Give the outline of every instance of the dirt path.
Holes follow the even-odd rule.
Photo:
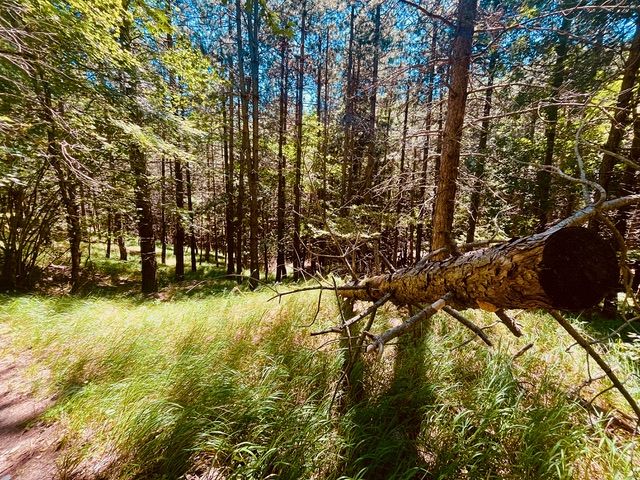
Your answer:
[[[26,374],[26,370],[30,364],[30,357],[27,352],[18,355],[8,354],[1,348],[10,342],[10,337],[0,326],[0,480],[50,480],[56,478],[56,468],[57,448],[60,436],[55,426],[46,425],[38,419],[52,401],[34,398],[31,392],[31,382]]]

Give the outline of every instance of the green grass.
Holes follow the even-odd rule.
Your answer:
[[[55,394],[55,402],[44,419],[61,423],[66,436],[60,460],[61,476],[93,471],[96,478],[139,479],[176,479],[215,471],[223,478],[254,479],[414,479],[487,479],[627,479],[640,473],[632,458],[634,443],[621,434],[609,432],[574,402],[569,393],[586,378],[585,356],[571,341],[549,317],[528,312],[519,318],[527,334],[521,339],[512,339],[500,324],[489,331],[497,346],[490,350],[475,341],[464,344],[471,334],[444,316],[433,318],[422,340],[405,340],[402,351],[389,347],[380,362],[368,357],[363,367],[365,398],[357,403],[329,409],[343,359],[337,344],[321,345],[329,338],[309,337],[309,331],[330,325],[338,316],[332,297],[325,294],[317,325],[306,327],[315,314],[317,295],[306,293],[284,297],[281,303],[267,301],[273,293],[267,288],[253,292],[239,291],[214,268],[208,267],[179,287],[167,284],[160,300],[95,286],[76,297],[0,296],[0,322],[10,329],[16,352],[30,347],[38,369],[48,368],[48,380],[39,385],[40,393]],[[637,398],[637,345],[613,340],[608,346],[610,358]],[[135,262],[119,265],[116,261],[100,260],[95,263],[96,275],[120,280],[134,273]],[[611,390],[597,399],[603,407],[629,411],[617,393]],[[602,380],[581,390],[587,398],[609,384]],[[391,307],[379,316],[377,328],[382,329],[395,312]],[[493,321],[488,314],[466,312],[484,326]],[[513,354],[531,340],[536,346],[514,361]],[[186,291],[200,281],[202,288]]]

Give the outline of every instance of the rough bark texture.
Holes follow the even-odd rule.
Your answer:
[[[452,242],[452,229],[461,145],[462,130],[466,106],[467,88],[468,83],[477,0],[460,0],[458,7],[458,20],[457,31],[453,43],[451,81],[448,100],[447,117],[443,134],[443,147],[439,173],[438,188],[433,217],[433,236],[432,249],[436,250],[448,245]]]
[[[547,167],[553,165],[554,153],[559,112],[560,106],[558,96],[565,77],[565,63],[568,47],[568,33],[572,20],[567,16],[563,20],[555,48],[556,58],[551,79],[551,84],[553,95],[551,103],[546,110],[546,119],[545,136],[546,140],[545,153],[542,164]],[[552,202],[550,197],[551,191],[551,173],[546,170],[540,170],[537,175],[536,184],[536,197],[537,201],[534,206],[538,222],[538,231],[543,231],[548,223]]]
[[[252,150],[250,159],[248,175],[250,199],[249,198],[250,210],[249,220],[250,240],[250,288],[257,288],[259,277],[259,241],[258,237],[259,223],[258,191],[259,149],[259,42],[258,37],[260,21],[259,1],[253,0],[251,12],[248,16],[248,27],[250,58],[251,86],[252,112]]]
[[[153,216],[148,175],[147,162],[144,154],[140,149],[138,145],[132,143],[130,146],[129,157],[131,168],[135,181],[135,204],[137,213],[140,248],[142,280],[142,293],[153,293],[157,291],[156,272],[155,245],[155,240],[153,226]]]
[[[286,199],[285,194],[286,181],[285,177],[286,161],[284,150],[288,102],[288,90],[287,86],[288,70],[287,66],[288,54],[288,44],[286,39],[283,39],[281,45],[280,95],[279,129],[278,134],[278,175],[277,198],[277,233],[276,231],[277,242],[276,282],[286,276],[285,255],[285,217]]]
[[[453,294],[448,304],[457,308],[481,308],[492,311],[499,309],[524,308],[552,308],[568,310],[576,310],[594,306],[618,281],[618,265],[612,246],[591,230],[579,227],[555,228],[533,236],[515,239],[501,245],[471,252],[439,261],[419,262],[412,268],[400,270],[391,274],[372,277],[359,282],[357,286],[367,288],[341,291],[341,296],[363,300],[376,300],[391,292],[393,303],[410,305],[431,303],[449,293]]]
[[[624,71],[620,91],[618,96],[615,115],[612,121],[607,141],[604,148],[608,153],[604,154],[599,174],[599,182],[604,188],[607,193],[611,193],[612,187],[611,182],[613,169],[617,161],[616,155],[619,150],[625,130],[629,122],[630,108],[629,108],[633,95],[633,90],[640,67],[640,13],[636,18],[636,28],[634,37]]]
[[[176,264],[175,269],[175,276],[176,280],[184,280],[184,248],[185,232],[182,218],[182,214],[184,207],[184,183],[182,169],[182,165],[179,159],[176,156],[174,163],[175,185],[176,215],[174,250]]]
[[[304,265],[304,254],[300,234],[301,224],[302,172],[302,137],[303,103],[304,66],[306,27],[305,25],[307,12],[306,7],[306,2],[303,1],[302,8],[301,31],[301,38],[296,90],[297,91],[296,106],[296,134],[295,175],[293,189],[294,198],[293,227],[293,270],[294,280],[300,279]]]

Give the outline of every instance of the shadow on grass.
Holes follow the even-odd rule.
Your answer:
[[[154,296],[145,296],[140,293],[141,278],[139,256],[130,253],[130,258],[125,261],[94,257],[85,263],[82,273],[83,277],[77,296],[106,298],[123,297],[135,300],[140,303],[158,298]],[[157,269],[157,279],[160,298],[164,298],[163,293],[167,294],[171,299],[190,297],[198,297],[223,294],[227,293],[238,285],[237,277],[227,276],[224,266],[203,263],[199,264],[196,272],[186,271],[184,280],[175,281],[175,270],[173,266],[158,264]]]
[[[585,312],[578,314],[565,314],[565,316],[573,320],[585,322],[585,328],[590,334],[599,339],[606,341],[617,341],[628,342],[635,341],[640,332],[640,322],[636,321],[628,322],[620,315],[613,318],[603,315],[598,311],[593,311]],[[634,315],[630,315],[627,316],[630,320]]]
[[[343,420],[346,426],[347,449],[344,453],[343,472],[354,478],[381,479],[421,479],[430,478],[428,460],[420,449],[419,435],[423,427],[424,407],[433,404],[436,398],[433,386],[426,377],[424,362],[426,345],[424,339],[404,339],[396,355],[392,381],[388,388],[379,396],[356,403],[348,409]]]

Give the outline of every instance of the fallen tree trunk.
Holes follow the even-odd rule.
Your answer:
[[[355,284],[352,290],[340,290],[340,296],[368,301],[376,301],[390,293],[392,302],[399,305],[416,305],[433,302],[451,293],[447,304],[457,308],[482,308],[490,311],[519,308],[529,309],[538,308],[569,310],[578,310],[594,306],[618,283],[619,269],[614,250],[610,244],[590,229],[571,227],[555,227],[545,232],[531,236],[512,240],[502,244],[437,261],[422,261],[410,268],[399,270],[394,273],[367,278]]]

